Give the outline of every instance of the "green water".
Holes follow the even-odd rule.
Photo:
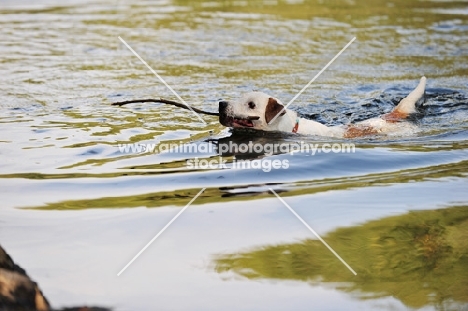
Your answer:
[[[95,1],[7,1],[0,8],[0,243],[40,286],[54,306],[101,305],[121,310],[377,310],[465,310],[468,305],[466,222],[468,198],[468,12],[465,1]],[[121,36],[185,101],[201,109],[217,112],[219,100],[231,100],[250,90],[264,91],[288,103],[354,36],[357,40],[289,107],[305,117],[329,124],[346,124],[386,113],[415,86],[422,74],[428,78],[425,102],[420,108],[417,131],[404,136],[375,137],[350,141],[286,135],[233,133],[219,124],[217,117],[203,116],[204,124],[188,111],[158,104],[135,104],[119,108],[110,104],[117,101],[141,98],[179,99],[120,41]],[[299,140],[309,143],[355,143],[355,153],[274,153],[222,153],[215,147],[223,143],[293,144]],[[222,156],[230,166],[238,159],[288,161],[289,169],[187,169],[187,161],[195,157],[211,160]],[[130,143],[154,144],[184,142],[212,148],[207,153],[181,152],[122,152],[118,145]],[[355,277],[268,189],[272,188],[358,273]],[[179,218],[118,278],[118,272],[203,188],[207,188]]]

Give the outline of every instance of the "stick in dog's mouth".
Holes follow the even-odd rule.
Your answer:
[[[112,105],[117,106],[121,106],[134,103],[149,103],[147,102],[160,103],[167,104],[176,106],[177,107],[189,110],[193,110],[197,113],[215,116],[219,116],[219,113],[215,112],[210,112],[201,110],[194,107],[188,106],[184,104],[177,102],[160,98],[161,99],[141,99],[124,101],[112,103]]]

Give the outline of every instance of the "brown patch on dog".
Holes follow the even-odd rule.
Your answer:
[[[274,98],[269,98],[265,113],[265,119],[267,123],[271,123],[270,122],[276,115],[283,116],[286,112],[283,105],[279,104]]]
[[[381,118],[386,121],[392,123],[398,122],[402,120],[407,118],[409,114],[407,113],[402,112],[398,110],[395,110],[391,112],[383,115],[382,114]]]
[[[365,136],[378,134],[378,131],[374,128],[369,126],[349,125],[346,130],[345,135],[344,133],[344,138],[353,138]]]

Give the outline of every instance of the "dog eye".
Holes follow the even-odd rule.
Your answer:
[[[254,109],[255,107],[255,103],[251,101],[251,102],[248,103],[248,105],[250,109]]]

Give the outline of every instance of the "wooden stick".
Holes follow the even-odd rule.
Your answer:
[[[177,106],[177,107],[185,109],[190,110],[186,105],[181,103],[169,100],[166,100],[161,98],[159,99],[141,99],[124,101],[112,103],[112,105],[117,106],[122,106],[127,104],[136,103],[145,103],[150,102],[167,104]],[[198,113],[203,114],[217,116],[219,116],[219,113],[215,112],[209,112],[201,110],[197,108],[191,107],[192,110]]]

